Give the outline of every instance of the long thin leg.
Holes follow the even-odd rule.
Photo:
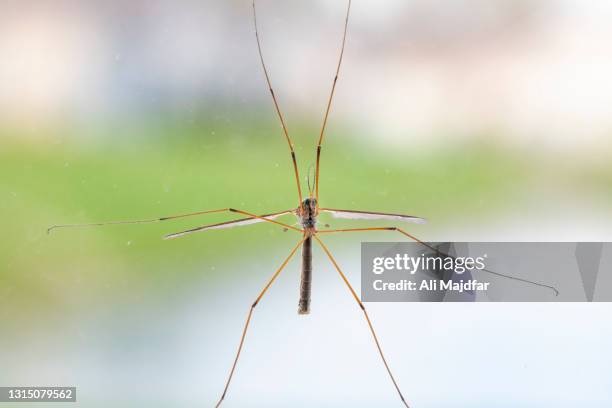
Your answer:
[[[342,271],[326,245],[315,235],[313,236],[323,249],[347,286],[349,290],[363,312],[368,325],[382,360],[391,379],[404,405],[408,408],[409,407],[393,375],[384,355],[379,341],[365,307],[359,298],[355,291]]]
[[[229,211],[249,215],[249,217],[239,219],[226,222],[205,225],[190,229],[166,235],[163,239],[172,239],[182,237],[186,235],[212,229],[222,229],[248,225],[259,222],[269,222],[283,227],[287,229],[291,229],[303,233],[302,229],[283,223],[274,220],[275,216],[291,213],[292,211],[285,212],[280,214],[264,215],[259,216],[248,213],[244,211],[233,209],[229,209]]]
[[[230,208],[229,211],[238,213],[249,216],[250,217],[258,219],[262,221],[266,221],[272,223],[282,226],[286,228],[301,232],[303,232],[303,230],[287,224],[277,221],[260,216],[241,210]]]
[[[318,233],[352,232],[375,231],[396,231],[433,251],[437,254],[446,257],[452,257],[451,255],[443,253],[436,248],[421,240],[400,228],[396,227],[375,227],[371,228],[359,228],[339,229],[318,231]],[[536,282],[521,278],[504,274],[486,269],[477,269],[480,271],[513,280],[533,285],[552,290],[556,296],[560,295],[558,289],[552,286],[538,282]]]
[[[210,224],[166,235],[163,239],[172,239],[181,237],[190,234],[207,230],[218,229],[225,229],[243,226],[268,221],[281,226],[287,229],[291,229],[303,233],[303,230],[286,224],[274,221],[275,218],[284,215],[294,213],[290,210],[288,211],[279,213],[256,216],[251,216],[244,218],[218,223]]]
[[[284,135],[289,147],[294,169],[299,199],[299,206],[302,202],[302,194],[299,173],[294,146],[294,145],[290,137],[282,114],[279,105],[272,87],[270,79],[264,60],[259,37],[255,0],[252,1],[252,2],[255,33],[260,60],[265,76],[266,81],[273,100],[274,106],[277,114],[280,120]]]
[[[181,218],[194,216],[222,212],[230,210],[224,207],[224,209],[208,210],[176,215],[167,216],[158,218],[151,219],[137,220],[130,220],[112,221],[95,223],[75,224],[71,224],[53,225],[47,229],[47,233],[49,233],[53,230],[58,228],[77,227],[83,227],[100,226],[111,225],[134,224],[152,223],[176,219]]]
[[[315,192],[317,203],[317,207],[318,209],[319,197],[319,185],[320,163],[320,155],[326,126],[338,78],[343,57],[345,47],[348,24],[351,5],[351,0],[349,0],[348,3],[346,15],[343,35],[341,48],[339,58],[328,101],[324,116],[319,138],[317,146],[316,159],[315,184]]]
[[[226,395],[232,378],[236,368],[238,360],[240,356],[252,315],[255,308],[264,295],[290,260],[295,254],[297,250],[302,244],[306,238],[305,236],[292,250],[288,256],[272,276],[249,309],[248,315],[243,329],[237,352],[228,378],[221,396],[215,407],[216,408],[220,406]]]
[[[53,229],[72,227],[90,227],[95,226],[118,225],[135,224],[152,223],[172,220],[180,218],[213,213],[229,212],[233,212],[249,216],[248,218],[210,225],[179,233],[192,232],[214,226],[219,227],[222,225],[240,224],[247,225],[247,221],[251,220],[261,222],[268,222],[301,232],[303,231],[298,228],[276,221],[273,218],[292,213],[293,209],[269,214],[257,215],[241,210],[230,208],[219,209],[169,216],[159,218],[142,220],[113,221],[96,223],[55,225],[48,228],[46,233],[50,233]]]

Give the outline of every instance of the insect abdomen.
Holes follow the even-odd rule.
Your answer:
[[[312,238],[308,236],[303,243],[302,250],[302,269],[300,287],[300,297],[298,305],[298,314],[309,314],[310,310],[311,289],[312,277]]]

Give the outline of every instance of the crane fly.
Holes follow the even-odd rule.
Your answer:
[[[255,214],[242,209],[228,208],[201,211],[150,219],[102,222],[98,223],[54,225],[47,230],[48,233],[57,228],[147,223],[160,222],[215,213],[238,213],[242,218],[198,227],[166,235],[164,239],[172,239],[208,230],[232,228],[259,223],[266,223],[301,233],[301,238],[269,279],[250,307],[234,359],[222,393],[215,407],[219,407],[226,396],[240,357],[254,310],[279,275],[301,247],[302,263],[298,307],[298,314],[303,315],[310,313],[312,270],[312,248],[314,243],[320,246],[346,286],[351,295],[363,313],[381,359],[392,383],[404,406],[409,407],[391,370],[369,316],[364,305],[329,249],[319,235],[324,234],[377,231],[389,231],[398,233],[443,256],[450,256],[399,227],[377,227],[317,230],[318,216],[322,213],[327,213],[336,218],[367,220],[385,220],[424,223],[424,218],[404,214],[330,208],[320,206],[319,195],[319,183],[321,167],[321,154],[327,124],[344,54],[351,6],[351,0],[348,0],[339,56],[316,147],[316,159],[313,185],[308,187],[308,197],[303,197],[295,149],[273,88],[263,55],[257,21],[256,0],[252,0],[252,7],[256,43],[263,74],[290,153],[297,191],[298,208],[266,214]],[[514,277],[483,269],[482,271],[550,289],[558,293],[555,287]],[[298,217],[300,227],[281,222],[276,219],[289,213]]]

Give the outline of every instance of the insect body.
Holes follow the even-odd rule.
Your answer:
[[[315,198],[308,198],[303,201],[298,213],[301,219],[301,223],[304,230],[305,239],[302,245],[302,268],[300,284],[300,296],[298,304],[298,314],[310,314],[310,308],[311,291],[312,277],[312,234],[316,233],[316,227],[318,211]]]
[[[314,198],[306,198],[302,203],[297,212],[300,218],[301,223],[303,227],[306,232],[316,233],[316,225],[318,213],[317,200]]]

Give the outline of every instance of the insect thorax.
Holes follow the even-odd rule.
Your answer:
[[[315,227],[317,220],[317,203],[316,199],[312,198],[307,198],[302,202],[300,214],[302,226],[307,229]]]

